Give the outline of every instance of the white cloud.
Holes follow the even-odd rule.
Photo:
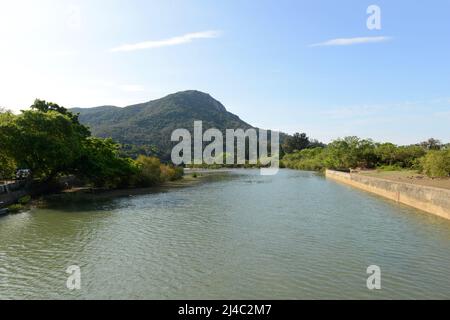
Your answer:
[[[166,39],[153,41],[147,41],[134,44],[127,44],[114,48],[109,51],[113,52],[123,52],[139,50],[148,49],[159,48],[163,47],[179,45],[189,43],[196,39],[201,39],[216,38],[220,36],[221,32],[212,30],[210,31],[206,31],[186,34],[181,36],[174,37]]]
[[[334,39],[319,43],[309,45],[309,47],[331,46],[345,46],[358,44],[375,43],[383,42],[388,41],[392,39],[391,37],[382,36],[378,36],[376,37],[362,37],[346,38],[342,38]]]

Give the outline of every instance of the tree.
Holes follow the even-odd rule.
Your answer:
[[[56,112],[65,116],[69,118],[79,133],[84,137],[89,137],[91,134],[88,128],[80,123],[78,114],[74,114],[63,107],[51,102],[47,102],[43,100],[36,99],[33,104],[30,108],[33,110],[38,111],[45,113],[52,111]]]
[[[391,143],[381,143],[383,144],[378,144],[375,149],[375,153],[379,158],[382,164],[386,164],[392,166],[397,159],[397,157],[398,147],[395,145]]]
[[[348,137],[336,140],[329,144],[327,150],[327,155],[325,163],[328,168],[339,169],[347,169],[360,167],[365,168],[372,168],[376,165],[375,145],[372,140],[361,139],[353,136],[354,137]]]
[[[5,154],[4,153],[0,153],[0,180],[5,179],[10,179],[13,177],[16,167],[16,165],[13,159],[9,157]]]
[[[414,145],[410,145],[412,146],[402,146],[398,147],[395,161],[398,166],[405,168],[414,168],[418,163],[420,158],[424,156],[426,152],[422,147]]]
[[[300,151],[309,147],[310,147],[310,141],[306,134],[307,133],[296,133],[292,136],[288,136],[285,140],[284,144],[282,146],[283,151],[286,153],[292,153],[296,151]]]
[[[70,172],[76,159],[80,158],[81,152],[81,143],[84,136],[68,116],[59,113],[55,111],[42,112],[30,110],[31,111],[23,111],[21,115],[13,117],[8,121],[3,121],[0,124],[0,148],[6,155],[15,160],[20,167],[31,169],[32,173],[35,177],[49,180],[55,177],[59,173],[65,173]]]
[[[104,139],[89,137],[83,141],[81,155],[75,164],[75,172],[78,176],[83,177],[96,186],[107,187],[112,188],[129,186],[133,184],[133,179],[137,171],[137,167],[134,161],[129,158],[121,158],[119,155],[119,145],[115,143],[112,139]]]
[[[443,146],[443,145],[440,140],[434,139],[435,138],[431,138],[426,141],[420,143],[420,146],[427,150],[440,150]]]
[[[422,158],[421,164],[423,169],[424,173],[431,177],[450,177],[450,150],[433,150],[428,152],[426,156]]]

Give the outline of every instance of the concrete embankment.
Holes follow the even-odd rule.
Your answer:
[[[395,201],[439,216],[450,220],[450,190],[391,181],[383,179],[365,176],[355,173],[349,173],[327,170],[326,177],[363,190],[376,194]]]
[[[28,194],[29,192],[28,188],[29,184],[25,181],[20,181],[12,183],[11,183],[4,185],[0,185],[0,208],[5,207],[12,204],[16,202],[22,197]]]

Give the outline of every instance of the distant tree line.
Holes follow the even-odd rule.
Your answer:
[[[179,179],[182,175],[183,169],[163,164],[148,151],[148,155],[141,155],[135,160],[124,155],[120,146],[110,139],[103,139],[92,137],[89,129],[80,123],[77,115],[56,104],[37,99],[29,110],[22,111],[18,116],[4,109],[0,110],[0,179],[12,179],[16,170],[20,168],[31,170],[32,178],[41,182],[52,182],[65,175],[74,175],[83,180],[88,184],[99,187],[115,188],[122,187],[142,187],[154,185],[165,181]]]
[[[369,139],[361,139],[357,137],[348,137],[336,140],[327,145],[308,138],[306,134],[296,134],[287,138],[283,145],[284,156],[282,162],[284,166],[294,169],[319,171],[326,169],[346,170],[358,168],[367,169],[377,168],[387,170],[413,169],[424,173],[431,177],[450,177],[450,145],[442,143],[438,140],[432,138],[416,145],[400,146],[390,143],[377,143]]]

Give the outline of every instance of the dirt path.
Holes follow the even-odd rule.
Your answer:
[[[450,178],[430,178],[426,176],[415,171],[406,170],[404,171],[378,171],[362,171],[358,173],[364,175],[365,175],[377,178],[380,178],[397,182],[409,183],[419,185],[434,187],[439,188],[450,189]]]

